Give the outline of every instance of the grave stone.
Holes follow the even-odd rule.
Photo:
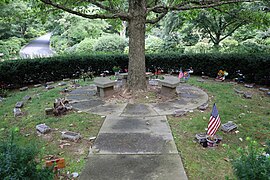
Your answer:
[[[207,104],[209,103],[204,103],[204,104],[198,107],[198,109],[203,111],[207,109],[209,105]]]
[[[48,125],[42,124],[40,124],[36,126],[37,133],[38,132],[42,134],[43,134],[47,133],[51,131],[50,127],[46,126]]]
[[[68,87],[64,88],[60,91],[63,93],[67,93],[72,91],[68,89]]]
[[[205,133],[199,133],[195,135],[195,141],[196,141],[202,145],[204,147],[212,147],[217,146],[218,142],[219,144],[222,139],[222,137],[216,134],[215,136],[214,134],[214,139],[216,140],[211,142],[207,139],[208,135]]]
[[[175,109],[174,114],[175,117],[179,117],[184,115],[188,112],[181,110],[176,110]]]
[[[38,84],[34,85],[35,88],[40,87],[43,85],[41,84]]]
[[[49,81],[51,82],[46,82],[46,85],[50,85],[54,83],[53,81]]]
[[[24,104],[22,101],[20,101],[15,104],[15,108],[22,108]]]
[[[244,94],[244,91],[239,90],[234,88],[234,91],[239,94]]]
[[[25,101],[31,100],[31,97],[27,95],[22,99]]]
[[[58,86],[64,86],[68,83],[64,82],[60,82],[59,84],[58,82]]]
[[[200,143],[206,142],[206,135],[207,137],[206,133],[199,133],[195,135],[195,140]]]
[[[269,95],[270,97],[270,90],[268,93],[267,91],[267,95]]]
[[[0,96],[0,101],[1,103],[4,99],[4,98]]]
[[[158,81],[153,79],[151,80],[149,80],[149,85],[154,86],[158,86]]]
[[[69,78],[64,78],[63,81],[69,81],[71,79]]]
[[[23,114],[20,108],[15,108],[13,109],[14,115],[14,117],[20,116],[24,115]]]
[[[51,108],[45,108],[45,114],[48,115],[53,115],[53,110],[55,109]]]
[[[245,84],[244,86],[248,88],[253,88],[254,86],[254,84]]]
[[[54,86],[46,86],[46,89],[49,90],[55,88]]]
[[[204,83],[206,81],[202,79],[197,79],[197,83],[198,82]]]
[[[62,139],[68,139],[72,141],[79,141],[77,140],[81,139],[81,135],[79,133],[71,132],[72,131],[68,131],[66,132],[62,132]]]
[[[237,125],[230,121],[226,123],[221,125],[221,130],[225,132],[230,132],[236,129],[237,129]]]
[[[205,75],[201,76],[202,79],[209,79],[209,76],[203,76]]]
[[[29,88],[27,87],[23,87],[18,90],[22,91],[25,91]]]
[[[75,84],[71,85],[72,88],[76,88],[80,87],[80,84]]]
[[[252,94],[250,93],[244,93],[243,97],[247,99],[251,99],[252,98]]]
[[[267,88],[259,88],[259,90],[265,92],[270,90]]]

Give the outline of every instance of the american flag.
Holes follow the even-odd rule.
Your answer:
[[[182,68],[180,68],[179,74],[178,78],[181,79],[183,76]]]
[[[208,127],[207,135],[208,134],[210,136],[214,136],[221,124],[220,117],[218,113],[218,111],[215,104],[214,103],[213,107],[209,122]]]

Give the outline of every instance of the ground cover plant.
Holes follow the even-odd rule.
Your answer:
[[[209,96],[209,108],[203,112],[195,110],[182,117],[178,117],[168,116],[169,123],[178,149],[182,158],[183,163],[189,179],[236,179],[233,169],[233,158],[237,159],[242,154],[237,150],[240,146],[243,150],[248,144],[245,137],[249,137],[258,142],[258,147],[263,146],[270,134],[270,115],[269,111],[270,107],[270,98],[265,93],[258,90],[258,86],[251,89],[246,88],[241,84],[234,84],[227,82],[216,82],[210,79],[202,83],[195,80],[200,77],[191,77],[187,83],[201,88],[207,92]],[[55,157],[65,157],[67,164],[62,173],[82,172],[91,143],[89,137],[96,136],[102,124],[103,120],[100,116],[72,111],[65,115],[56,117],[52,116],[46,116],[44,110],[47,107],[52,107],[55,98],[63,97],[66,95],[59,92],[64,88],[62,87],[57,87],[51,90],[46,90],[44,86],[37,88],[30,88],[29,90],[21,92],[17,90],[9,91],[5,100],[0,103],[0,114],[1,118],[0,125],[0,136],[2,140],[10,136],[10,131],[15,129],[18,133],[16,136],[18,142],[22,145],[30,142],[36,145],[40,152],[38,156],[41,157],[40,165],[44,165],[44,160]],[[239,133],[231,133],[227,134],[220,131],[216,132],[223,137],[221,145],[214,149],[206,149],[197,143],[193,142],[196,133],[205,132],[210,115],[212,106],[215,101],[223,124],[228,121],[234,121],[238,126]],[[81,133],[84,139],[78,142],[63,142],[60,137],[61,131],[68,130]],[[26,103],[22,109],[24,113],[22,118],[14,117],[12,111],[16,102],[21,100],[25,95],[29,95],[33,98]],[[35,126],[41,123],[45,123],[53,129],[52,132],[46,135],[38,136],[35,130]],[[242,94],[237,94],[233,88],[253,93],[252,99],[245,99]],[[153,100],[158,97],[150,91],[148,95],[148,101]],[[92,83],[91,79],[86,81],[80,80],[79,83],[84,86]],[[60,146],[66,143],[71,144],[64,146]],[[143,103],[145,101],[137,101]]]
[[[89,138],[97,135],[98,132],[104,119],[99,116],[95,115],[77,112],[73,111],[69,112],[65,115],[59,116],[45,116],[45,108],[53,107],[53,104],[56,98],[64,97],[66,95],[59,92],[64,88],[59,86],[55,82],[56,88],[47,91],[44,86],[37,88],[30,88],[27,90],[21,92],[17,90],[9,91],[7,96],[0,104],[0,134],[1,140],[8,139],[10,135],[10,132],[16,130],[17,132],[14,137],[18,143],[18,146],[27,146],[30,144],[34,146],[38,150],[39,164],[41,167],[45,165],[45,161],[53,158],[62,157],[66,159],[66,167],[60,172],[64,174],[75,172],[80,173],[83,169],[91,142]],[[83,137],[79,142],[73,142],[65,141],[61,140],[61,132],[68,131],[66,130],[80,133]],[[14,117],[13,113],[13,109],[17,101],[21,101],[27,95],[33,98],[25,103],[22,109],[23,115],[22,117]],[[50,133],[43,135],[38,135],[36,131],[36,125],[40,124],[44,123],[49,126],[52,130]],[[80,81],[83,86],[87,82]],[[92,83],[92,81],[87,83]]]
[[[258,148],[262,147],[270,136],[270,111],[270,97],[256,88],[249,89],[244,87],[243,84],[234,84],[226,82],[216,82],[212,80],[207,80],[203,83],[196,81],[197,77],[194,77],[189,80],[189,83],[201,88],[207,92],[209,96],[209,108],[205,111],[202,112],[198,110],[189,113],[183,117],[177,117],[169,116],[168,120],[171,127],[176,144],[182,158],[183,163],[189,179],[236,179],[232,166],[232,158],[236,159],[242,154],[236,149],[240,148],[245,149],[249,142],[245,140],[248,136],[249,137],[258,142]],[[221,145],[214,149],[204,148],[199,144],[193,141],[196,133],[205,132],[209,119],[213,103],[216,103],[221,118],[221,122],[224,123],[232,121],[238,125],[238,133],[224,133],[218,130],[217,134],[222,136],[223,140]],[[234,88],[253,93],[252,99],[245,99],[242,94],[237,94],[234,90]],[[227,146],[222,146],[223,143],[229,146],[229,154]],[[252,168],[248,168],[250,169],[245,171],[252,171]]]

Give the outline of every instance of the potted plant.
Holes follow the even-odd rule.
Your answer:
[[[119,74],[119,72],[121,68],[119,66],[115,66],[111,69],[114,71],[116,78]]]

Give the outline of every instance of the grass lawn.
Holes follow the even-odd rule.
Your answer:
[[[0,102],[0,135],[1,139],[6,139],[10,136],[12,129],[17,129],[20,131],[16,135],[16,140],[21,144],[29,143],[34,144],[40,149],[40,157],[41,161],[44,161],[46,157],[63,157],[66,161],[66,167],[62,172],[81,172],[84,166],[90,145],[89,137],[96,136],[102,124],[104,119],[97,115],[84,113],[80,113],[73,111],[69,112],[65,115],[56,117],[57,116],[45,116],[45,108],[52,107],[56,98],[64,97],[64,95],[59,92],[65,87],[56,86],[56,88],[51,90],[47,90],[43,87],[35,88],[30,88],[26,91],[21,92],[16,90],[10,92],[7,98],[2,102]],[[61,140],[61,132],[67,130],[80,133],[83,137],[79,142],[67,142]],[[32,99],[26,102],[21,111],[25,114],[21,117],[14,117],[13,113],[13,109],[17,101],[22,101],[22,98],[27,95],[32,96]],[[38,135],[35,128],[39,123],[46,123],[53,131],[45,135],[39,136]],[[81,84],[89,84],[93,82],[81,82]],[[58,145],[64,144],[69,143],[62,148]],[[57,83],[53,84],[57,86]]]
[[[197,77],[191,77],[188,83],[201,88],[207,92],[209,96],[209,108],[203,112],[196,110],[182,117],[167,116],[169,121],[177,147],[181,155],[188,176],[190,180],[205,179],[235,179],[230,162],[224,161],[228,156],[228,150],[221,145],[212,149],[208,148],[206,149],[193,141],[196,133],[203,132],[207,126],[213,103],[216,103],[223,124],[229,121],[235,122],[239,127],[238,129],[239,133],[233,133],[227,134],[220,131],[216,132],[223,137],[221,144],[225,143],[229,145],[231,154],[237,156],[237,147],[245,147],[246,143],[245,138],[250,137],[263,144],[270,135],[270,97],[263,92],[259,91],[257,87],[252,89],[245,88],[242,84],[233,84],[226,82],[216,82],[212,80],[207,80],[203,83],[196,81]],[[47,90],[43,87],[35,88],[30,88],[26,91],[21,92],[16,90],[9,92],[9,96],[2,102],[0,102],[0,135],[1,139],[7,139],[10,135],[11,129],[18,129],[16,140],[22,144],[29,143],[37,145],[40,150],[40,158],[43,162],[46,157],[64,157],[66,161],[66,167],[62,172],[81,172],[85,163],[88,150],[91,145],[89,137],[96,136],[103,122],[104,118],[96,115],[76,112],[72,111],[62,116],[57,117],[53,116],[46,116],[44,110],[48,107],[52,107],[55,99],[61,97],[65,97],[60,92],[63,87],[56,86],[56,88],[51,90]],[[67,130],[82,133],[83,139],[78,142],[63,142],[61,139],[61,131]],[[17,101],[21,101],[25,95],[32,96],[31,100],[27,101],[22,109],[25,114],[21,117],[14,117],[13,109]],[[52,128],[52,132],[48,134],[40,136],[36,133],[35,126],[40,123],[44,123]],[[235,93],[234,88],[253,93],[252,99],[245,99],[242,95]],[[92,83],[91,80],[86,82],[80,82],[82,86]],[[69,143],[62,148],[58,145]],[[148,97],[153,97],[150,93]]]
[[[199,87],[207,92],[209,96],[209,108],[203,112],[197,110],[182,117],[177,117],[169,116],[168,118],[177,147],[181,155],[185,169],[190,180],[205,179],[236,179],[233,172],[230,162],[224,161],[228,156],[228,149],[220,145],[216,149],[204,148],[193,141],[196,133],[204,132],[207,127],[213,104],[216,103],[221,119],[222,124],[231,121],[237,124],[239,133],[224,133],[218,130],[217,134],[222,136],[223,139],[221,144],[225,143],[230,147],[229,151],[230,155],[237,156],[237,148],[246,146],[247,142],[244,138],[249,137],[258,141],[261,145],[265,143],[266,139],[270,137],[270,97],[256,88],[249,89],[244,87],[243,84],[232,84],[228,82],[216,82],[212,80],[207,80],[203,83],[197,81],[198,77],[192,77],[188,83]],[[247,99],[243,98],[243,95],[237,94],[234,90],[234,88],[247,92],[251,92],[253,94],[252,99]]]

